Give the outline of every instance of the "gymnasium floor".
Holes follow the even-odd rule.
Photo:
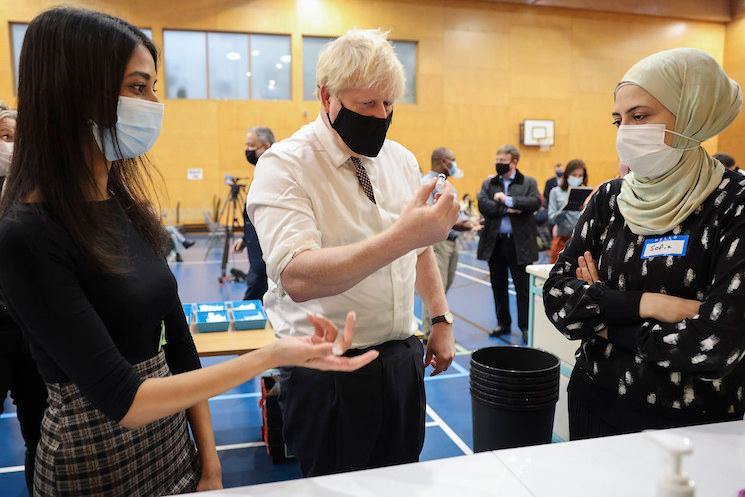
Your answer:
[[[511,337],[502,339],[490,338],[487,333],[496,323],[486,264],[475,259],[475,247],[472,243],[461,251],[456,279],[448,294],[450,307],[455,316],[455,333],[458,352],[452,367],[442,375],[425,378],[427,401],[426,437],[421,461],[471,453],[472,440],[470,395],[468,388],[468,367],[471,351],[487,346],[523,343],[516,325]],[[273,465],[260,438],[260,412],[258,406],[259,387],[253,381],[210,400],[218,449],[223,468],[223,484],[228,487],[298,478],[301,474],[295,463]],[[204,262],[206,241],[200,239],[195,246],[184,252],[184,263],[171,265],[179,283],[181,299],[185,302],[240,299],[244,291],[244,284],[229,283],[222,287],[217,282],[220,271],[220,249],[211,252]],[[12,402],[5,399],[5,414],[0,415],[0,497],[26,496],[23,472],[24,448]],[[244,253],[231,259],[228,266],[246,270],[248,264]],[[226,357],[202,359],[204,366],[226,359]],[[515,313],[514,290],[510,289],[513,317]],[[417,316],[421,310],[417,301]]]

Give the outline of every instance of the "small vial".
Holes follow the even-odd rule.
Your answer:
[[[447,178],[445,174],[441,173],[438,176],[437,182],[434,190],[434,194],[437,194],[441,192],[445,185],[446,179]]]

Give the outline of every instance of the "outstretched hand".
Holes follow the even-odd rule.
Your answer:
[[[314,326],[315,330],[314,335],[302,337],[288,337],[280,339],[272,345],[276,364],[283,366],[295,366],[328,371],[353,371],[362,367],[374,360],[379,355],[378,351],[373,350],[355,357],[345,357],[341,356],[350,348],[353,339],[356,317],[354,312],[348,312],[344,332],[340,337],[337,327],[328,319],[320,315],[308,314],[308,319]]]

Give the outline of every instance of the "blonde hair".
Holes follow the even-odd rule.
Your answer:
[[[320,53],[316,68],[317,95],[320,99],[320,88],[326,86],[331,95],[337,95],[340,91],[356,88],[378,88],[395,100],[403,96],[405,89],[405,77],[403,67],[387,37],[389,33],[378,29],[353,29],[325,46]]]

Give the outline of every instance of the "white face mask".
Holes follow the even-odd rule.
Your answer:
[[[113,137],[109,129],[103,129],[103,146],[100,139],[98,126],[92,122],[92,128],[95,139],[108,161],[136,158],[148,152],[158,138],[161,129],[164,107],[161,103],[135,98],[120,96],[117,109],[116,135],[118,139],[118,150],[114,142]]]
[[[700,142],[675,132],[665,129],[665,124],[647,124],[643,125],[619,125],[616,144],[618,155],[622,163],[626,164],[637,177],[654,179],[663,176],[677,165],[685,151],[698,148]],[[665,144],[665,132],[683,137],[697,144],[693,147],[678,149]]]
[[[568,185],[571,187],[578,187],[582,185],[584,180],[584,177],[580,177],[570,176],[567,179]]]
[[[0,141],[0,176],[4,177],[8,175],[9,171],[14,148],[14,144],[11,142]]]

